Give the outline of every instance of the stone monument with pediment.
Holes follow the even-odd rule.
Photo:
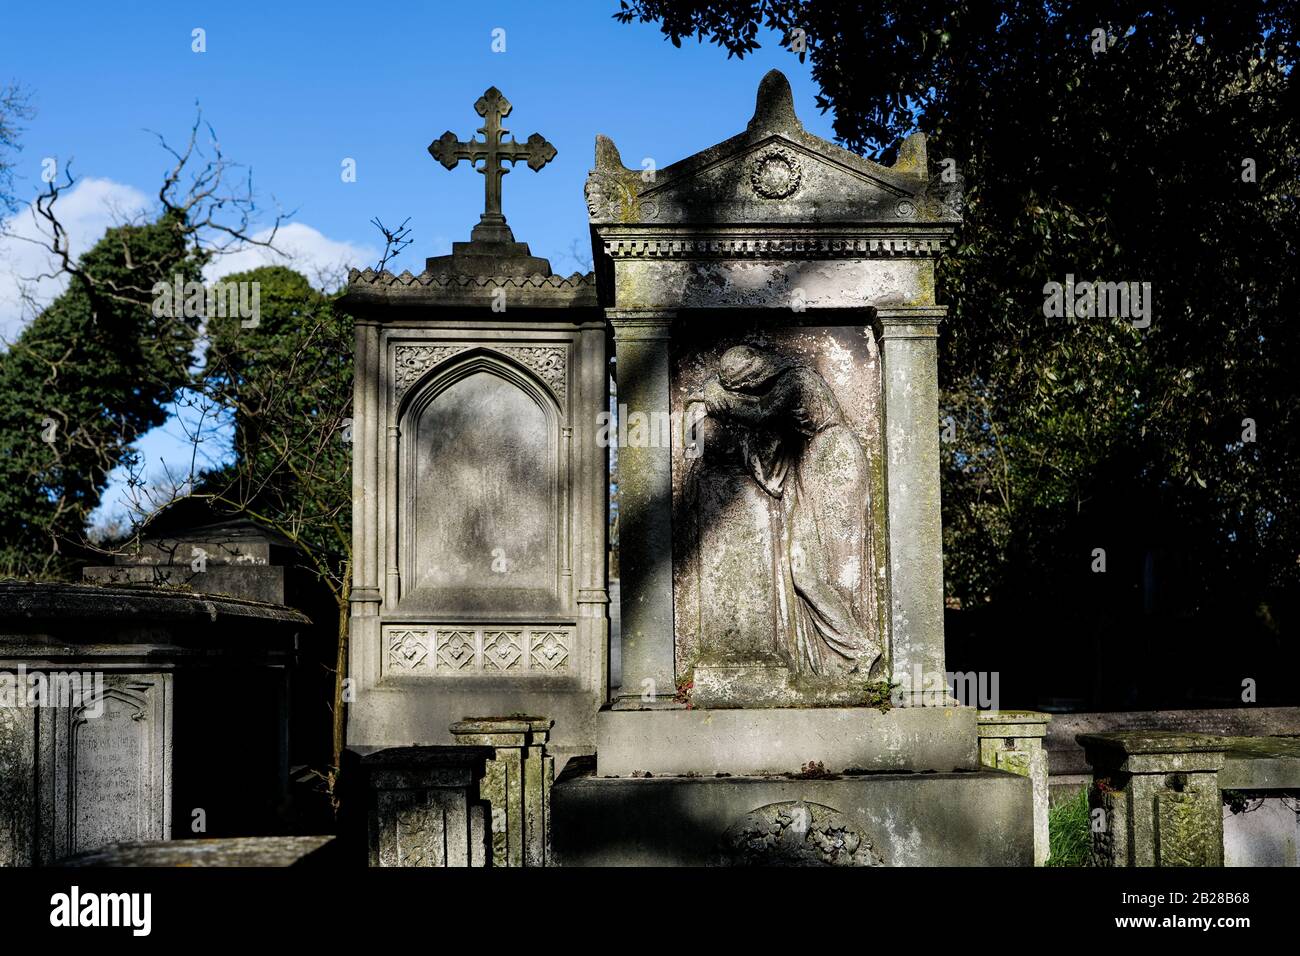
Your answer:
[[[887,754],[892,767],[923,770],[974,766],[974,712],[919,706],[944,704],[941,536],[938,490],[937,329],[945,309],[934,301],[934,264],[959,222],[957,193],[929,179],[923,135],[906,140],[893,167],[880,166],[805,132],[795,115],[788,83],[775,71],[764,78],[747,130],[717,146],[657,171],[651,182],[623,165],[612,142],[600,138],[586,196],[610,291],[606,314],[614,331],[621,402],[686,422],[691,455],[668,448],[620,449],[624,683],[601,722],[600,771],[706,769],[708,714],[721,708],[776,711],[747,718],[757,737],[783,747],[784,708],[825,709],[807,719],[833,728],[883,697],[899,705],[883,729],[909,737],[925,725],[947,729],[922,745],[883,749],[867,734],[847,757],[864,767]],[[762,747],[747,759],[751,770],[790,770],[793,756]],[[646,762],[646,736],[673,740],[668,767]],[[809,740],[805,759],[819,757]]]
[[[736,137],[649,175],[624,166],[612,141],[600,136],[585,190],[596,271],[560,280],[511,235],[501,212],[501,162],[545,166],[555,149],[536,133],[524,144],[502,138],[510,104],[493,88],[477,102],[483,140],[464,142],[448,131],[429,150],[442,164],[483,163],[486,211],[471,240],[428,262],[422,275],[353,272],[345,304],[357,320],[350,744],[354,750],[453,744],[449,726],[463,718],[554,720],[547,745],[560,777],[549,792],[550,864],[787,862],[838,865],[1030,861],[1034,850],[1028,780],[978,767],[975,710],[958,706],[946,690],[939,485],[936,264],[960,223],[960,186],[930,178],[923,135],[908,137],[891,167],[873,163],[806,132],[797,118],[787,80],[775,70],[762,79],[752,119]],[[659,426],[618,448],[621,682],[610,686],[607,545],[609,357],[613,356],[620,409]]]

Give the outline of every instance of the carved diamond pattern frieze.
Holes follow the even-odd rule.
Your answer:
[[[476,633],[471,630],[449,630],[437,632],[437,668],[443,670],[459,670],[472,669],[476,663]]]
[[[451,627],[398,625],[386,626],[383,631],[386,672],[393,675],[477,677],[481,675],[506,674],[523,676],[568,673],[576,636],[573,628],[564,626],[480,626],[469,624]]]
[[[483,655],[484,669],[494,669],[502,671],[521,668],[521,631],[498,630],[500,631],[485,631],[484,636]]]
[[[390,667],[397,670],[414,670],[426,667],[429,651],[428,634],[427,630],[395,629],[388,632],[388,659]]]
[[[560,670],[566,665],[569,651],[566,639],[568,635],[563,631],[533,631],[530,637],[532,667],[547,670]]]

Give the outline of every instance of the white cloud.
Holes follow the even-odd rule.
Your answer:
[[[230,274],[268,265],[281,265],[291,267],[305,276],[315,285],[332,288],[335,282],[346,281],[346,272],[349,267],[364,268],[367,264],[374,265],[381,253],[377,248],[330,239],[314,228],[301,223],[291,223],[280,227],[274,238],[274,245],[283,255],[262,246],[251,245],[216,257],[204,270],[204,277],[209,282]],[[254,241],[266,241],[272,235],[269,228],[253,234]]]
[[[36,309],[44,307],[66,288],[68,277],[57,273],[56,259],[47,251],[50,234],[47,224],[28,206],[7,219],[0,226],[0,340],[11,341],[26,320],[32,318],[32,305],[24,303],[23,289],[34,298]],[[55,208],[68,237],[69,249],[74,257],[83,253],[102,237],[107,228],[133,218],[150,208],[150,199],[135,188],[106,179],[86,178],[78,181],[72,189],[60,197]]]
[[[48,251],[49,232],[47,224],[26,207],[0,223],[0,344],[0,348],[12,340],[35,312],[47,305],[67,287],[68,276],[57,274],[57,262]],[[205,270],[206,281],[265,265],[284,265],[296,269],[316,285],[332,286],[334,282],[345,280],[347,267],[373,265],[380,256],[379,248],[330,239],[318,230],[301,222],[281,226],[273,242],[282,255],[263,247],[250,246],[216,257]],[[56,210],[68,237],[70,250],[74,257],[88,250],[110,227],[149,213],[154,205],[152,199],[133,187],[106,179],[89,177],[80,180],[58,200]],[[254,240],[265,241],[271,235],[269,227],[254,234]],[[24,290],[33,302],[24,301]]]

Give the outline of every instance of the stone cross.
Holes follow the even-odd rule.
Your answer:
[[[485,210],[471,235],[473,242],[514,242],[501,210],[501,178],[510,171],[503,164],[526,160],[531,169],[539,171],[556,156],[556,148],[538,133],[531,134],[525,144],[519,144],[512,136],[507,143],[502,136],[509,131],[501,125],[501,120],[510,114],[512,105],[497,88],[491,87],[475,102],[475,111],[486,120],[477,132],[483,134],[483,140],[459,141],[454,133],[449,130],[428,146],[429,153],[447,169],[452,170],[462,159],[474,164],[485,177]]]

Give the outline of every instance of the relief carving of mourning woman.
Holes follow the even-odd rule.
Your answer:
[[[826,380],[807,364],[763,349],[743,345],[729,348],[697,397],[715,424],[729,435],[728,452],[777,506],[770,508],[775,600],[774,650],[799,673],[839,679],[851,674],[867,676],[882,653],[876,626],[873,573],[868,530],[870,489],[869,459]],[[701,468],[711,467],[707,456],[694,465],[687,484],[699,482]]]

